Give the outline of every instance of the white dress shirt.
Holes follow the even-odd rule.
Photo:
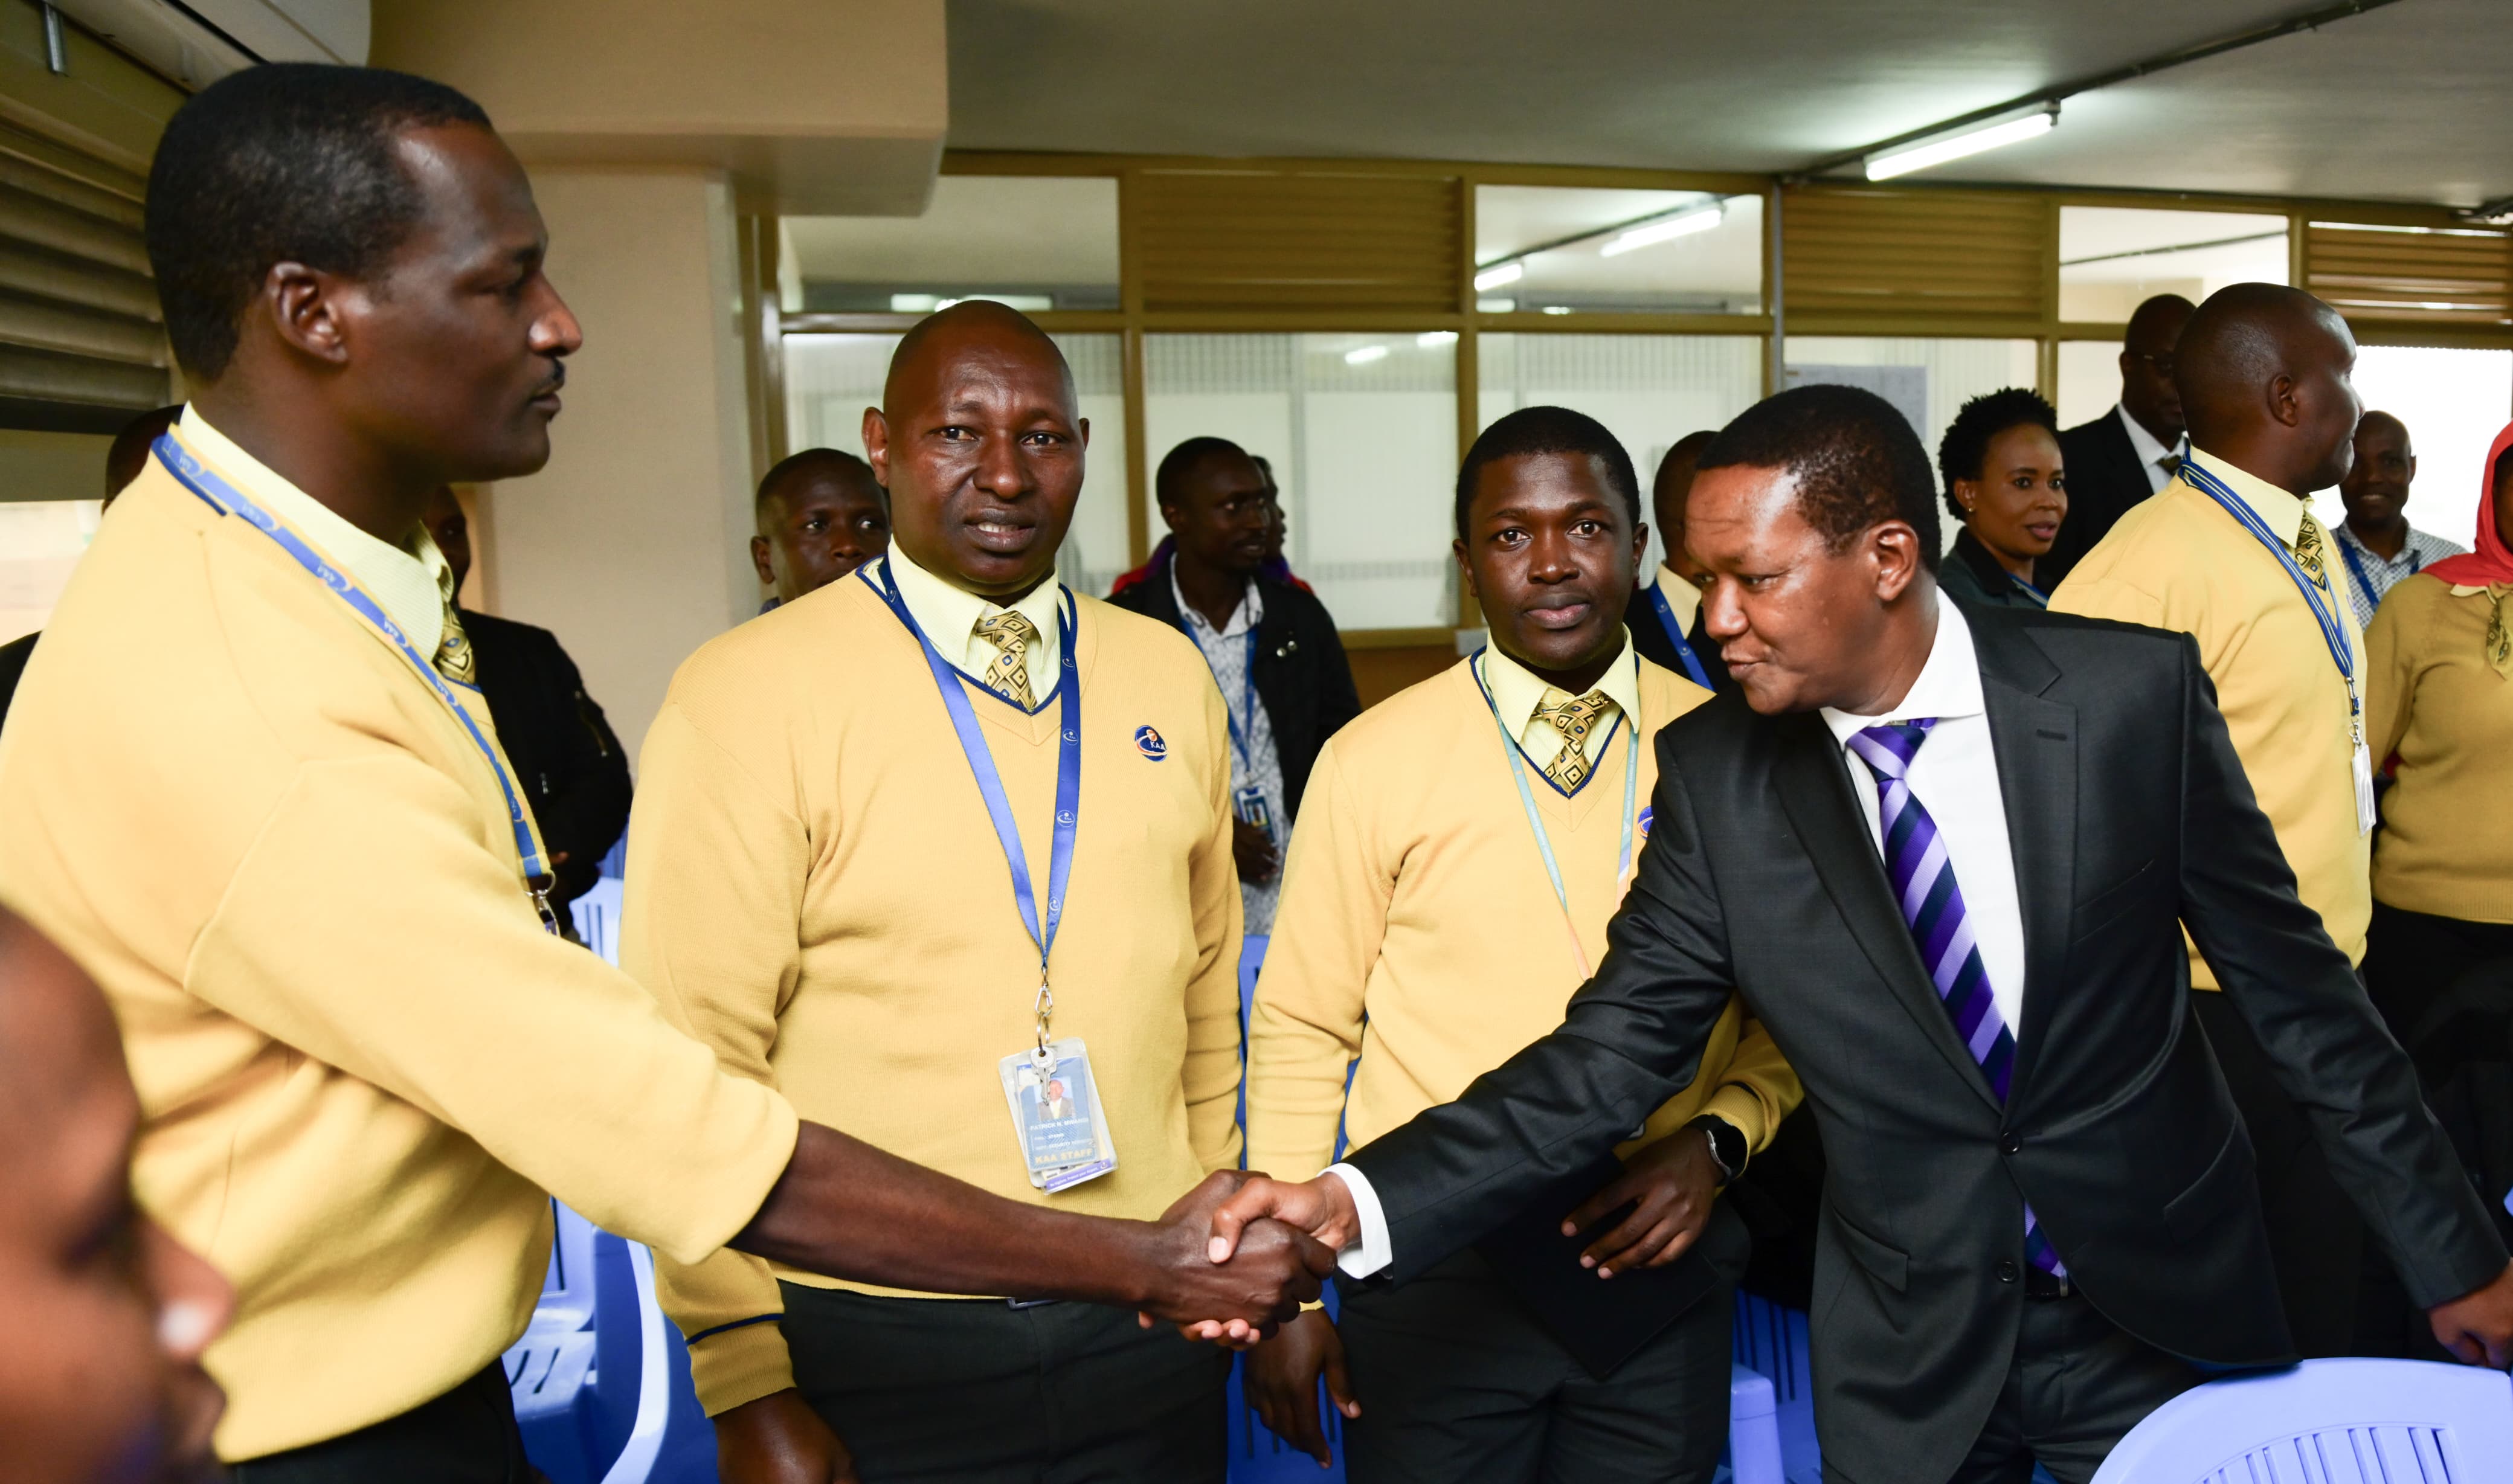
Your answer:
[[[1011,605],[1000,605],[962,589],[918,565],[895,544],[882,559],[898,587],[901,600],[937,652],[982,688],[984,673],[999,654],[995,644],[976,632],[978,622],[1006,612],[1017,612],[1030,621],[1039,637],[1025,649],[1024,663],[1034,702],[1043,704],[1054,691],[1060,653],[1059,584],[1051,576]]]
[[[2115,405],[2115,415],[2126,430],[2138,458],[2149,486],[2150,495],[2160,494],[2173,477],[2173,470],[2167,467],[2166,461],[2174,459],[2175,451],[2164,445],[2122,406]]]
[[[1914,796],[1935,822],[1951,859],[1998,1012],[2020,1043],[2022,1035],[2024,939],[2012,849],[1991,742],[1976,654],[1968,624],[1954,602],[1937,602],[1937,628],[1929,657],[1902,702],[1876,715],[1858,716],[1826,707],[1818,713],[1844,749],[1844,761],[1881,862],[1883,848],[1875,776],[1847,749],[1847,739],[1868,726],[1928,716],[1938,719],[1906,773]],[[1359,1218],[1360,1235],[1337,1255],[1339,1269],[1356,1279],[1379,1271],[1393,1259],[1384,1211],[1367,1179],[1355,1166],[1339,1163],[1330,1167],[1350,1192]]]

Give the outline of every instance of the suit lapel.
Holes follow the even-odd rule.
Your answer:
[[[1986,1078],[1957,1033],[1928,974],[1885,874],[1876,845],[1867,828],[1839,748],[1819,716],[1803,712],[1779,720],[1782,741],[1775,761],[1779,797],[1826,890],[1859,945],[1926,1037],[1982,1101],[1997,1105]]]
[[[2011,1105],[2025,1097],[2044,1028],[2051,1023],[2049,998],[2062,982],[2074,883],[2079,773],[2076,708],[2041,696],[2060,674],[2026,633],[1997,623],[1974,622],[1974,632],[1982,671],[1984,697],[2016,878],[2025,944],[2024,1024],[2017,1028],[2017,1058],[2011,1083]]]

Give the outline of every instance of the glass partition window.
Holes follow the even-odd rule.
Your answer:
[[[1861,386],[1891,401],[1918,430],[1934,468],[1939,442],[1965,401],[2005,387],[2034,388],[2037,381],[2037,343],[2030,340],[1791,337],[1786,341],[1787,385],[1841,383]],[[1942,541],[1950,547],[1956,527],[1949,521],[1942,523]]]
[[[1645,501],[1657,465],[1672,444],[1695,430],[1717,430],[1762,396],[1763,345],[1758,337],[1690,337],[1644,335],[1527,335],[1487,333],[1478,339],[1478,425],[1487,426],[1511,411],[1536,405],[1562,405],[1594,417],[1616,434],[1633,460]],[[1653,530],[1649,562],[1662,561],[1663,547]]]
[[[1340,627],[1349,630],[1450,626],[1456,614],[1456,584],[1450,549],[1457,420],[1453,334],[1415,335],[1278,334],[1153,335],[1145,338],[1144,399],[1148,474],[1176,445],[1193,436],[1222,436],[1268,460],[1275,472],[1287,520],[1286,555],[1296,574],[1312,585]],[[1147,513],[1155,537],[1165,530],[1155,504]]]
[[[2513,412],[2513,351],[2414,346],[2367,346],[2360,348],[2352,379],[2365,409],[2390,412],[2408,427],[2416,462],[2407,514],[2413,526],[2466,546],[2474,545],[2478,501],[2489,447]],[[2344,518],[2335,489],[2315,496],[2315,510],[2326,523]]]
[[[1060,578],[1077,590],[1100,595],[1130,564],[1126,503],[1126,435],[1122,338],[1113,334],[1061,334],[1053,336],[1074,373],[1080,414],[1091,425],[1084,486],[1057,566]],[[796,451],[823,446],[862,456],[861,421],[865,408],[878,404],[890,358],[900,337],[887,334],[789,334],[783,339],[789,442]]]
[[[1479,303],[1487,312],[1536,311],[1563,312],[1638,311],[1707,314],[1749,314],[1761,311],[1763,273],[1762,199],[1756,195],[1718,196],[1699,192],[1483,185],[1475,188],[1475,257]]]
[[[79,559],[96,534],[103,507],[100,501],[0,501],[0,642],[7,642],[43,627]]]
[[[2061,207],[2058,266],[2061,320],[2124,323],[2138,302],[2156,294],[2177,293],[2195,302],[2236,281],[2286,284],[2289,274],[2288,219],[2282,215],[2225,213],[2128,208]]]
[[[925,213],[914,218],[784,218],[780,260],[780,294],[784,310],[923,313],[963,298],[997,299],[1024,311],[1115,309],[1119,302],[1118,183],[1111,178],[942,177]]]

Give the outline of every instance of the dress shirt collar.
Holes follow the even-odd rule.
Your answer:
[[[2164,460],[2172,456],[2174,451],[2159,440],[2123,406],[2116,405],[2115,413],[2125,429],[2143,467],[2153,469]]]
[[[1937,625],[1929,656],[1903,700],[1877,715],[1856,715],[1826,706],[1819,712],[1838,743],[1846,747],[1851,738],[1866,728],[1891,722],[1929,717],[1944,719],[1980,715],[1986,708],[1974,639],[1959,605],[1940,596],[1936,603]]]
[[[398,546],[371,535],[279,475],[211,424],[196,407],[186,406],[177,425],[178,437],[256,502],[293,527],[367,590],[424,657],[434,655],[444,635],[444,613],[451,584],[451,569],[422,525],[414,529],[406,546]]]
[[[1256,628],[1261,622],[1263,611],[1261,595],[1254,579],[1247,580],[1241,602],[1223,626],[1217,630],[1206,616],[1187,602],[1177,580],[1175,560],[1168,571],[1173,596],[1182,620],[1199,635],[1208,633],[1225,639],[1239,636]]]
[[[2223,459],[2192,446],[2188,460],[2216,477],[2255,514],[2265,528],[2292,549],[2298,538],[2305,515],[2305,502],[2287,491],[2242,469]]]
[[[1572,699],[1495,647],[1488,644],[1482,653],[1482,674],[1497,717],[1512,737],[1525,737],[1538,707],[1549,698]],[[1637,668],[1630,659],[1631,648],[1628,630],[1624,630],[1622,646],[1595,687],[1619,708],[1626,722],[1638,723],[1640,702]]]
[[[1665,598],[1681,628],[1689,634],[1694,627],[1701,606],[1701,594],[1696,586],[1667,565],[1661,564],[1652,576],[1651,582]]]
[[[1009,610],[1027,618],[1040,636],[1025,656],[1033,695],[1042,701],[1051,694],[1060,655],[1059,583],[1052,573],[1014,604],[1000,605],[962,589],[920,566],[894,542],[883,559],[904,604],[940,655],[982,685],[982,660],[972,665],[972,648],[982,644],[989,655],[993,644],[977,636],[977,623]]]

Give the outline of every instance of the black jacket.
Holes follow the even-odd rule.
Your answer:
[[[1813,1295],[1817,1430],[1826,1462],[1863,1484],[1937,1484],[1954,1472],[1999,1397],[2018,1332],[2026,1200],[2094,1308],[2128,1332],[2172,1353],[2230,1366],[2292,1360],[2246,1129],[2190,1009],[2180,927],[2186,923],[2420,1305],[2464,1295],[2503,1270],[2506,1249],[2420,1096],[2415,1073],[2307,905],[2239,763],[2190,637],[2038,611],[1969,610],[2016,866],[2027,957],[2022,1040],[2004,1107],[1951,1024],[1905,926],[1835,740],[1815,713],[1764,716],[1722,695],[1660,731],[1653,827],[1598,974],[1572,999],[1566,1023],[1443,1105],[1349,1155],[1382,1201],[1398,1282],[1415,1275],[1511,1214],[1547,1181],[1599,1156],[1695,1074],[1705,1042],[1735,990],[1801,1074],[1830,1160]]]
[[[1681,676],[1692,678],[1668,636],[1648,585],[1635,586],[1623,619],[1636,650],[1645,658]],[[1725,664],[1718,642],[1705,633],[1702,610],[1697,607],[1686,642],[1701,664],[1714,692],[1737,689]]]
[[[2034,609],[2043,608],[2017,587],[2012,577],[1980,541],[1967,528],[1959,531],[1938,571],[1938,582],[1942,592],[1976,607],[1984,606]],[[2046,577],[2047,556],[2034,564],[2037,580]],[[2050,586],[2036,582],[2047,595]]]
[[[2050,593],[2133,505],[2151,497],[2153,490],[2117,408],[2089,422],[2062,431],[2058,436],[2069,504],[2051,551],[2036,561],[2037,584]]]
[[[1337,630],[1322,603],[1306,590],[1260,576],[1256,579],[1264,611],[1258,622],[1254,680],[1271,728],[1284,780],[1287,814],[1296,817],[1310,772],[1325,742],[1360,711],[1357,693]],[[1168,565],[1160,562],[1143,579],[1109,600],[1115,605],[1187,630],[1176,599]]]
[[[600,862],[624,830],[631,801],[631,781],[625,753],[557,638],[546,629],[464,610],[460,620],[474,649],[477,676],[500,743],[512,765],[550,853],[566,852],[569,862],[555,870],[554,902],[569,902],[593,886]]]
[[[0,646],[0,723],[4,723],[8,709],[40,636],[39,630]]]

